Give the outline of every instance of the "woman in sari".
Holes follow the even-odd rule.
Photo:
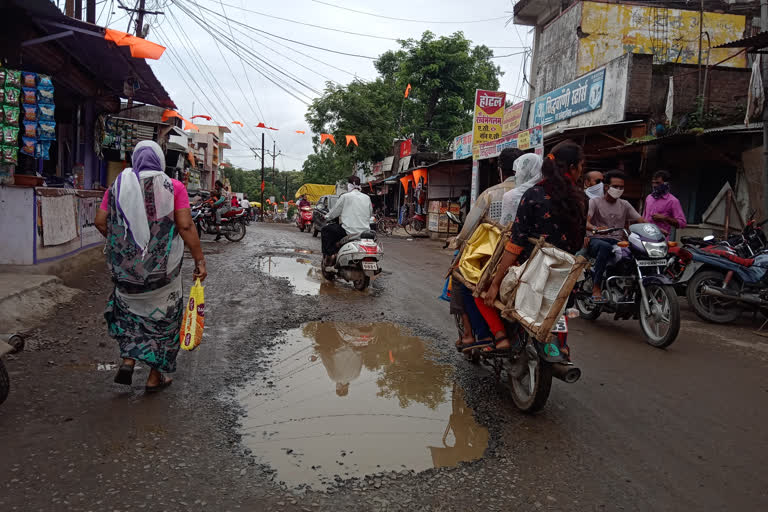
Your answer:
[[[207,272],[199,239],[191,216],[188,196],[184,184],[165,175],[165,158],[159,145],[150,141],[143,141],[136,145],[132,158],[133,167],[125,169],[106,192],[95,220],[96,227],[106,238],[106,255],[114,286],[104,314],[110,335],[118,342],[123,361],[115,378],[115,383],[131,385],[135,362],[140,361],[151,369],[146,384],[146,392],[158,391],[171,384],[172,379],[163,374],[175,372],[183,310],[183,297],[181,271],[185,242],[195,261],[194,278],[205,279]]]

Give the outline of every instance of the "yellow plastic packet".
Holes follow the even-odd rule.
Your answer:
[[[205,306],[204,297],[204,288],[198,278],[191,289],[189,299],[184,313],[180,338],[181,340],[181,348],[188,351],[192,351],[200,345],[202,339],[204,324],[204,310]]]

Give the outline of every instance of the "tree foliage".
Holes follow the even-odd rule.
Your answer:
[[[264,198],[275,197],[279,202],[284,195],[288,200],[294,199],[295,193],[301,185],[307,182],[302,171],[280,171],[270,168],[265,168],[265,187]],[[260,201],[261,195],[261,170],[246,170],[235,167],[223,167],[220,174],[229,180],[232,192],[244,192],[251,201]]]
[[[356,163],[368,163],[381,160],[392,153],[392,145],[395,138],[412,136],[420,148],[431,151],[446,151],[455,136],[470,130],[476,88],[498,90],[501,71],[491,60],[493,52],[485,46],[473,46],[460,31],[448,37],[437,37],[427,30],[420,39],[399,40],[400,49],[383,53],[375,63],[379,76],[371,82],[354,81],[347,85],[328,84],[323,95],[312,103],[305,117],[314,133],[331,133],[340,139],[335,146],[328,143],[321,147],[318,135],[314,137],[315,151],[304,164],[304,173],[311,173],[318,183],[334,183],[341,177],[352,174]],[[345,146],[344,134],[357,135],[360,146]],[[408,83],[412,88],[408,99],[403,98]]]

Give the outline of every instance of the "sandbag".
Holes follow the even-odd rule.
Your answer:
[[[466,243],[461,258],[459,265],[459,269],[464,278],[471,283],[476,284],[482,275],[486,267],[489,263],[501,236],[501,231],[496,227],[490,224],[483,223],[477,226],[472,235]]]

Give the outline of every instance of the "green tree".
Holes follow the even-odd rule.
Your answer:
[[[360,147],[346,146],[346,140],[338,140],[335,146],[328,143],[320,147],[319,135],[314,138],[315,152],[304,164],[304,172],[318,178],[318,183],[334,183],[339,178],[350,174],[357,163],[368,163],[378,161],[391,154],[393,138],[413,136],[417,145],[433,151],[447,151],[454,136],[471,130],[475,89],[498,90],[501,71],[491,60],[493,52],[485,46],[473,47],[461,32],[445,37],[437,37],[427,30],[419,40],[411,39],[399,41],[400,49],[383,53],[375,63],[379,76],[371,82],[354,81],[347,85],[328,84],[323,95],[312,103],[305,117],[314,133],[331,133],[340,139],[346,134],[357,135]],[[404,91],[409,83],[412,87],[409,98],[404,99]]]

